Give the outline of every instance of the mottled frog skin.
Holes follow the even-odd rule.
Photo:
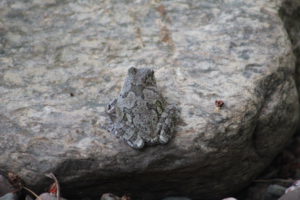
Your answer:
[[[123,138],[132,148],[139,149],[143,148],[146,144],[150,145],[159,144],[165,144],[170,140],[173,133],[176,120],[177,110],[175,106],[167,104],[157,88],[153,70],[149,68],[137,68],[131,67],[129,70],[122,89],[120,95],[107,106],[107,112],[111,119],[112,124],[111,125],[110,131],[117,136]]]

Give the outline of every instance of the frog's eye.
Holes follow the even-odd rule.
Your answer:
[[[135,67],[132,67],[128,69],[128,74],[136,74],[137,70]]]

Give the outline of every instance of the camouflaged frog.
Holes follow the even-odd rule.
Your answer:
[[[151,145],[156,144],[165,144],[170,140],[174,130],[177,110],[175,106],[167,104],[157,88],[153,70],[149,68],[137,68],[131,67],[129,70],[122,89],[120,95],[107,106],[107,111],[112,121],[110,131],[117,136],[122,138],[132,147],[136,149],[141,149],[147,144]]]

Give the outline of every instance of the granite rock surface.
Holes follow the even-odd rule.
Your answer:
[[[0,5],[0,170],[17,172],[31,188],[42,188],[47,183],[45,173],[52,172],[58,177],[65,197],[75,199],[88,194],[98,198],[103,193],[110,192],[121,195],[125,192],[133,194],[138,199],[157,199],[169,196],[184,196],[194,199],[220,199],[244,187],[267,166],[274,157],[284,146],[294,132],[298,121],[298,97],[295,81],[295,58],[291,43],[280,16],[281,0],[211,0],[203,1],[191,0],[141,0],[137,1],[97,0],[1,0]],[[127,69],[132,66],[140,67],[154,66],[158,87],[170,103],[175,104],[181,109],[180,122],[177,126],[174,138],[167,144],[136,151],[106,131],[103,127],[106,121],[105,107],[120,91]],[[215,100],[224,100],[224,106],[218,111],[215,106]]]

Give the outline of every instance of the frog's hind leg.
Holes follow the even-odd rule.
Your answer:
[[[145,143],[143,139],[138,135],[137,134],[135,135],[128,140],[127,141],[127,142],[132,148],[137,149],[142,149],[144,147]]]
[[[171,139],[174,129],[176,121],[177,110],[175,106],[171,105],[168,105],[165,110],[161,115],[160,119],[157,126],[157,131],[159,134],[159,142],[162,144],[166,144]]]
[[[116,137],[120,138],[120,137],[126,141],[128,145],[135,149],[142,149],[144,146],[144,140],[138,135],[136,131],[129,126],[119,123],[115,123],[117,124],[113,124],[112,129],[109,131],[112,132]]]
[[[128,145],[135,149],[142,149],[144,147],[145,143],[143,139],[141,138],[137,132],[131,129],[127,129],[126,133],[122,136],[125,141],[126,141]]]

